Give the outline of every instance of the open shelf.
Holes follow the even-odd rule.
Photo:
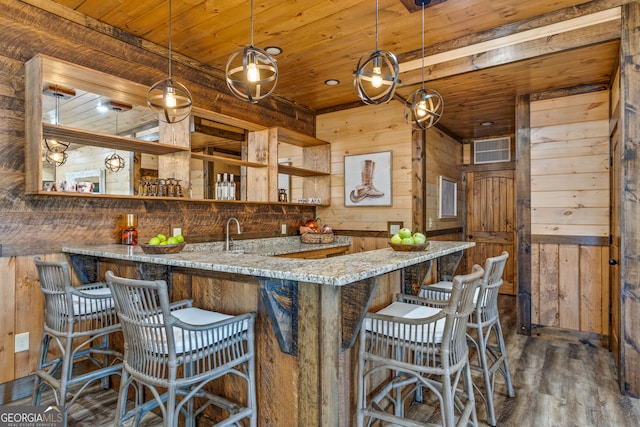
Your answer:
[[[50,137],[77,144],[109,148],[126,151],[139,152],[160,155],[180,152],[189,151],[189,147],[183,147],[163,144],[143,140],[96,132],[91,132],[80,129],[54,124],[42,123],[44,138]]]
[[[252,162],[244,161],[223,156],[209,155],[201,153],[192,152],[191,155],[192,158],[214,162],[218,162],[226,164],[238,166],[253,167],[267,167],[267,164]]]
[[[302,177],[325,176],[331,175],[327,172],[317,171],[285,165],[279,164],[278,167],[278,173],[285,174]]]

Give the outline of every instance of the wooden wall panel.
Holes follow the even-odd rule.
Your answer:
[[[533,235],[607,236],[609,232],[609,182],[608,178],[609,160],[609,104],[607,91],[596,92],[531,102],[531,219]]]
[[[418,181],[412,180],[412,129],[404,120],[402,103],[391,103],[382,105],[361,107],[342,111],[323,114],[317,117],[317,137],[331,142],[331,207],[318,209],[318,215],[325,223],[329,223],[339,230],[387,231],[387,221],[402,221],[405,226],[413,228],[412,187]],[[426,197],[424,209],[427,220],[423,232],[459,227],[464,224],[464,196],[465,186],[460,166],[462,162],[462,145],[438,129],[432,127],[427,131],[425,152],[426,158]],[[362,154],[383,151],[392,151],[392,187],[393,207],[368,207],[363,217],[361,208],[344,206],[344,156]],[[458,218],[438,219],[438,179],[440,175],[455,179],[458,184]],[[428,226],[428,218],[431,218],[431,227]]]
[[[609,193],[609,91],[601,91],[531,102],[531,234],[535,243],[538,236],[545,241],[532,244],[532,323],[599,334],[608,336],[609,287],[607,258],[608,246],[587,246],[579,239],[608,238],[610,216]],[[568,243],[573,237],[574,243]]]
[[[0,384],[14,379],[14,362],[15,358],[14,349],[15,321],[16,323],[15,310],[11,307],[7,307],[5,302],[14,301],[15,297],[15,258],[0,258],[0,278],[2,278],[2,284],[0,287],[0,301],[3,301],[4,306],[0,313]]]
[[[608,305],[609,295],[608,268],[609,250],[608,246],[596,246],[542,243],[533,243],[531,256],[532,270],[532,323],[536,325],[549,326],[608,336]]]
[[[401,221],[406,225],[410,226],[412,218],[411,175],[412,168],[411,147],[411,127],[404,122],[403,106],[397,102],[381,105],[363,107],[320,115],[316,122],[317,132],[316,137],[331,142],[331,207],[319,208],[317,212],[323,223],[330,223],[335,229],[348,230],[387,231],[387,221]],[[355,155],[384,151],[392,151],[392,207],[344,207],[344,156]]]

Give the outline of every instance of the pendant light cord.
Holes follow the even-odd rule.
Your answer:
[[[254,0],[251,0],[250,3],[251,10],[250,29],[250,46],[254,47],[254,34],[253,36],[254,30]]]
[[[425,29],[425,22],[424,13],[425,5],[423,0],[422,9],[422,65],[421,69],[422,73],[422,88],[424,91],[424,81],[425,79],[424,74],[424,70],[425,44],[425,35],[424,37]]]
[[[56,83],[55,88],[55,93],[54,93],[56,100],[56,118],[55,116],[56,125],[59,125],[59,113],[60,115],[59,108],[59,100],[60,96],[58,86]]]
[[[379,13],[379,9],[378,0],[376,0],[376,51],[378,51],[378,27]]]
[[[173,1],[169,0],[169,19],[168,32],[169,30],[168,39],[168,58],[169,62],[168,67],[168,77],[170,81],[172,78],[172,68],[171,64],[172,60],[172,2]]]

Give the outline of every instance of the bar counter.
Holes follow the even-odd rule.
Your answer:
[[[144,254],[140,248],[120,245],[66,246],[61,250],[68,254],[75,269],[84,282],[103,278],[105,269],[112,269],[116,275],[136,275],[145,279],[164,278],[170,285],[175,299],[189,297],[194,299],[194,306],[235,314],[255,310],[258,314],[256,322],[258,424],[262,426],[350,426],[354,422],[356,358],[354,344],[366,311],[391,302],[395,293],[415,289],[430,270],[432,260],[461,256],[463,250],[474,246],[474,242],[455,242],[431,241],[425,251],[395,251],[390,248],[318,259],[282,258],[290,253],[326,248],[327,244],[310,245],[299,243],[299,237],[291,237],[234,242],[234,252],[224,252],[224,242],[188,244],[181,253],[166,255]],[[333,245],[350,245],[350,238],[338,235]]]

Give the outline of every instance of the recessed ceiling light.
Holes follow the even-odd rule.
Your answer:
[[[278,55],[282,53],[282,48],[275,46],[269,46],[264,49],[268,54],[273,55]]]
[[[326,79],[324,83],[329,86],[335,86],[339,84],[340,82],[339,80],[335,79],[328,79],[327,81]]]
[[[486,127],[494,125],[494,122],[492,121],[485,121],[480,123],[482,127],[483,126],[487,126]]]

